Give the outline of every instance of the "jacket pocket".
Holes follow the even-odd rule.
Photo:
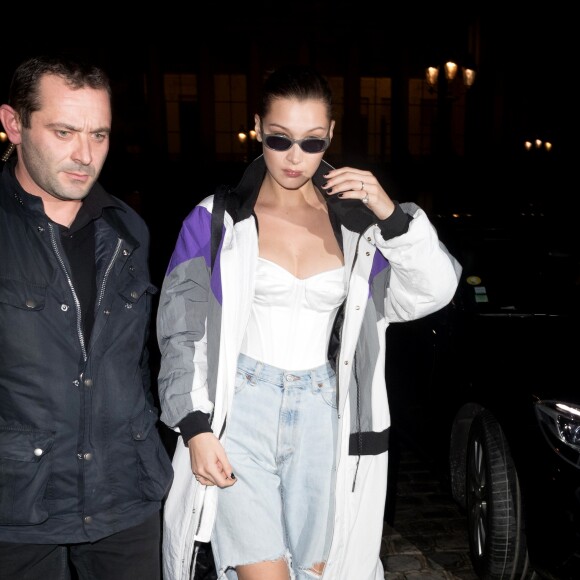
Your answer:
[[[126,284],[119,289],[119,293],[127,305],[135,305],[145,294],[154,295],[158,292],[158,288],[149,281],[130,275]]]
[[[0,525],[27,525],[40,523],[49,518],[44,496],[51,472],[52,461],[50,451],[54,442],[54,433],[48,431],[3,427],[0,431]]]
[[[154,409],[149,408],[131,421],[131,433],[136,452],[139,472],[138,474],[139,484],[143,495],[147,500],[160,501],[165,497],[173,478],[173,470],[170,459],[156,430],[157,415]]]
[[[38,311],[44,308],[46,300],[46,287],[25,282],[19,280],[4,278],[0,277],[0,303],[6,304],[27,311]]]

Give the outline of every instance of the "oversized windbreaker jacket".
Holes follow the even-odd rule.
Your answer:
[[[376,216],[358,201],[328,197],[329,215],[344,254],[345,267],[349,273],[348,294],[335,323],[329,346],[329,359],[337,371],[338,415],[336,502],[333,540],[323,580],[381,580],[385,577],[379,557],[386,497],[390,418],[385,381],[385,333],[389,322],[413,320],[446,306],[454,294],[461,268],[445,249],[424,212],[414,204],[401,204],[390,218],[378,224]],[[157,321],[157,331],[162,357],[158,384],[163,422],[176,430],[192,417],[211,416],[211,429],[224,442],[227,437],[227,418],[232,404],[237,361],[254,295],[254,277],[258,256],[258,230],[253,210],[266,168],[261,155],[249,166],[237,188],[228,196],[222,241],[214,268],[210,273],[210,228],[213,195],[201,201],[185,219],[162,286]],[[180,436],[173,459],[174,481],[165,506],[163,553],[165,580],[190,580],[194,541],[210,541],[220,488],[199,486],[191,472],[189,453]],[[319,187],[330,167],[323,161],[313,180]]]
[[[151,394],[146,344],[151,321],[152,295],[158,291],[150,282],[147,260],[149,237],[145,224],[133,209],[95,185],[89,195],[103,211],[94,221],[97,292],[91,340],[83,340],[78,295],[57,225],[46,217],[41,199],[23,191],[13,174],[14,158],[5,165],[0,176],[0,542],[45,543],[72,543],[93,541],[139,524],[160,509],[172,479],[171,463],[156,429],[157,414]]]

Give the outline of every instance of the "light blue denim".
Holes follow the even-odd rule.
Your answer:
[[[313,564],[326,562],[332,536],[334,508],[335,462],[335,445],[337,430],[337,398],[335,373],[329,364],[311,370],[287,371],[259,362],[240,354],[232,410],[228,418],[225,448],[238,482],[231,487],[219,490],[216,521],[212,538],[212,547],[219,578],[236,579],[235,566],[285,558],[291,567],[292,577],[300,580],[320,577],[307,571]]]

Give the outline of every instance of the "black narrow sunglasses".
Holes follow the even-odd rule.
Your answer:
[[[330,144],[330,138],[328,137],[321,138],[317,137],[308,137],[301,139],[292,139],[286,136],[274,134],[262,134],[263,142],[269,149],[280,152],[289,150],[294,144],[298,144],[304,152],[312,154],[320,153],[326,150]]]

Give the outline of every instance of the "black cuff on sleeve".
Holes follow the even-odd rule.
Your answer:
[[[387,218],[378,222],[381,234],[385,240],[388,240],[403,234],[408,231],[410,221],[411,221],[413,217],[403,211],[398,203],[395,203],[395,211]]]
[[[188,442],[192,437],[201,433],[212,431],[209,423],[210,415],[199,411],[194,411],[188,415],[178,424],[183,440],[185,446],[188,446]]]

